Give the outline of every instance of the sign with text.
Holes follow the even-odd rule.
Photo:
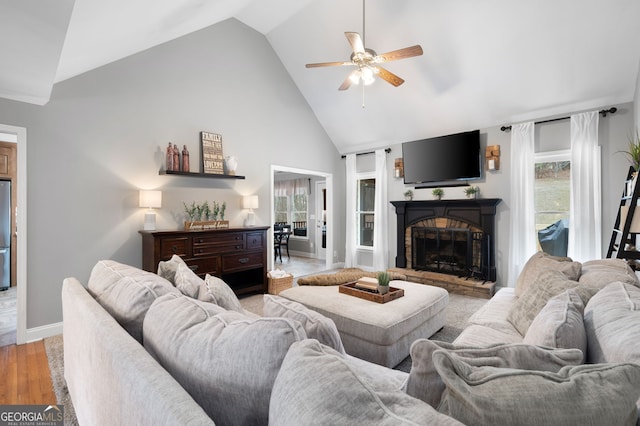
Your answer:
[[[218,134],[206,132],[202,131],[201,134],[201,144],[203,167],[203,172],[210,174],[224,174],[224,161],[222,145],[222,136]]]
[[[64,405],[0,405],[0,426],[64,426]]]

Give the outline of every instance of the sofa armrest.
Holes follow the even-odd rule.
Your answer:
[[[129,424],[144,425],[190,425],[214,424],[201,408],[177,382],[146,352],[144,348],[123,329],[92,297],[76,278],[68,278],[63,281],[62,296],[63,312],[65,377],[71,398],[80,424],[97,425]]]

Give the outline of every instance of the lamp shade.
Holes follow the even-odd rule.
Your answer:
[[[148,208],[160,208],[162,199],[162,192],[158,190],[139,190],[139,207]]]
[[[243,208],[248,209],[257,209],[259,206],[259,199],[257,195],[249,195],[243,197],[242,204]]]

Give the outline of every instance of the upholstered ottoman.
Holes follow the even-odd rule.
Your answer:
[[[339,286],[298,286],[284,290],[279,295],[302,304],[332,319],[335,323],[346,351],[350,355],[389,367],[394,367],[408,356],[411,343],[419,338],[428,338],[445,325],[446,317],[446,309],[449,299],[448,292],[442,288],[403,281],[391,281],[390,286],[404,289],[404,296],[392,301],[382,304],[338,292]]]

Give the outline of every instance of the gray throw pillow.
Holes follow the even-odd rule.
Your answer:
[[[169,261],[160,261],[158,264],[157,276],[158,275],[166,279],[175,285],[175,277],[177,269],[180,264],[186,265],[183,259],[179,256],[174,254]]]
[[[515,287],[515,293],[519,298],[526,290],[537,278],[543,271],[550,270],[556,270],[562,272],[568,279],[576,281],[580,278],[582,270],[582,266],[580,262],[574,262],[570,257],[556,257],[543,252],[537,252],[527,261],[517,279]]]
[[[224,281],[217,277],[207,274],[205,277],[204,283],[201,287],[198,297],[199,300],[217,304],[225,309],[244,313],[244,310],[237,297],[233,291]]]
[[[285,318],[250,318],[238,312],[230,311],[211,303],[202,302],[179,294],[158,298],[150,308],[144,322],[144,347],[185,389],[213,420],[216,424],[231,425],[267,424],[271,391],[282,362],[291,344],[306,338],[305,332],[299,323]]]
[[[579,286],[578,282],[570,280],[560,271],[550,269],[541,272],[531,285],[514,302],[508,314],[507,319],[516,329],[522,336],[526,335],[527,330],[534,319],[551,298],[570,288],[575,288]]]
[[[293,319],[301,323],[307,334],[308,338],[317,340],[321,343],[330,347],[341,353],[346,353],[334,321],[315,311],[314,311],[299,303],[279,296],[265,294],[263,297],[263,315],[266,317],[281,317]]]
[[[273,387],[269,410],[269,424],[282,426],[319,425],[461,425],[455,420],[438,413],[433,407],[397,389],[384,388],[379,390],[347,362],[345,356],[313,339],[309,339],[292,344],[283,362]]]
[[[578,365],[583,357],[583,353],[577,349],[563,350],[557,350],[522,344],[500,344],[483,348],[456,345],[451,343],[422,339],[418,339],[412,345],[410,351],[412,365],[406,388],[407,393],[428,403],[434,407],[438,406],[445,388],[444,383],[433,362],[432,358],[435,351],[442,350],[453,353],[462,358],[472,365],[520,369],[550,371],[556,372],[566,365]]]
[[[587,339],[583,320],[584,306],[582,300],[574,290],[570,289],[563,292],[549,300],[545,306],[533,320],[524,337],[523,343],[534,345],[568,349],[573,348],[580,349],[586,356],[587,346]]]
[[[199,277],[184,263],[178,263],[174,279],[174,286],[183,294],[192,298],[198,298],[199,293],[204,281]]]
[[[88,290],[100,305],[133,337],[138,341],[142,343],[142,331],[143,321],[148,310],[154,300],[160,296],[170,293],[180,293],[170,282],[156,274],[110,260],[102,260],[97,263],[92,270],[88,283]]]
[[[555,372],[476,366],[470,364],[456,354],[441,350],[433,353],[433,362],[446,387],[438,410],[466,424],[481,425],[561,425],[635,425],[637,418],[636,400],[640,397],[640,364],[595,364],[564,367]]]

